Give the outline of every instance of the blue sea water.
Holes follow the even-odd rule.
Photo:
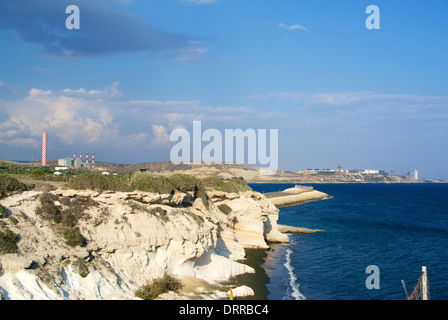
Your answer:
[[[269,254],[264,267],[270,279],[268,300],[294,299],[327,300],[405,300],[406,296],[401,281],[405,281],[408,290],[413,291],[421,274],[422,266],[426,266],[429,280],[430,299],[448,300],[448,184],[312,184],[315,189],[329,194],[333,198],[280,209],[278,224],[326,230],[320,233],[297,235],[290,235],[290,243],[275,245]],[[365,271],[369,265],[377,266],[379,270],[379,289],[367,289],[365,280],[371,275]],[[283,190],[294,185],[288,184],[250,184],[253,189],[262,193]]]

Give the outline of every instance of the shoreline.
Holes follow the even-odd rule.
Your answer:
[[[237,300],[266,300],[269,293],[267,286],[268,286],[270,280],[263,266],[271,248],[266,249],[246,249],[246,259],[239,261],[255,269],[255,273],[248,273],[239,275],[223,283],[223,285],[231,286],[233,287],[246,286],[250,288],[254,291],[254,295],[252,296],[241,297]]]
[[[289,241],[284,243],[272,242],[267,243],[270,248],[264,249],[246,249],[246,259],[239,261],[255,269],[255,273],[248,273],[237,276],[222,284],[236,287],[243,286],[247,286],[253,289],[255,295],[238,298],[241,300],[269,300],[268,296],[275,297],[273,300],[284,299],[294,299],[297,295],[304,299],[304,297],[296,287],[291,288],[292,292],[292,297],[288,297],[288,285],[285,286],[284,272],[278,272],[280,268],[288,272],[288,283],[291,285],[290,272],[286,264],[287,262],[286,256],[290,246],[296,244]],[[264,195],[279,209],[285,207],[296,206],[308,202],[332,198],[332,196],[316,190],[312,187],[308,186],[297,186],[277,192],[264,193]],[[288,236],[292,234],[309,234],[319,232],[326,232],[324,230],[290,226],[281,224],[277,224],[278,231],[283,234]]]

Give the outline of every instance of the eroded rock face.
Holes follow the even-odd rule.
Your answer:
[[[251,191],[235,194],[213,191],[208,191],[209,203],[207,208],[201,199],[194,200],[191,194],[176,193],[170,196],[144,192],[107,192],[64,190],[51,191],[58,199],[55,203],[62,210],[70,207],[72,199],[85,200],[82,208],[76,207],[84,212],[76,224],[86,241],[86,247],[71,247],[66,244],[62,234],[62,226],[44,219],[35,212],[40,192],[28,191],[0,200],[17,222],[13,223],[3,218],[5,226],[20,236],[17,254],[0,254],[0,288],[3,299],[135,299],[133,292],[147,281],[167,273],[180,277],[191,276],[211,282],[226,280],[233,276],[248,272],[255,272],[252,268],[236,260],[244,259],[246,248],[268,248],[267,241],[286,242],[289,238],[277,230],[278,209],[262,195]],[[225,203],[231,210],[225,213],[218,207]]]

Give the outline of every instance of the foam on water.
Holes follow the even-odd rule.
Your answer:
[[[300,292],[299,287],[298,280],[294,272],[294,268],[291,263],[291,255],[293,252],[289,247],[287,250],[286,257],[286,261],[284,265],[288,271],[289,277],[289,284],[291,291],[291,297],[295,299],[296,300],[304,300],[307,298]]]

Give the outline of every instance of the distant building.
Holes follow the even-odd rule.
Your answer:
[[[58,159],[58,166],[62,167],[66,167],[71,168],[73,165],[73,160],[70,158],[66,158],[64,159]]]
[[[71,158],[66,158],[64,159],[58,159],[58,165],[59,167],[76,168],[91,168],[91,164],[87,162],[82,162],[82,160],[78,158],[73,159]]]
[[[74,165],[72,165],[76,168],[80,168],[82,163],[82,161],[78,158],[77,157],[74,161]]]
[[[365,174],[379,174],[379,170],[375,169],[366,169],[362,172]]]
[[[395,170],[391,170],[389,175],[392,177],[394,177],[396,175],[396,171]]]
[[[413,172],[413,176],[414,180],[418,180],[419,179],[418,176],[418,172],[416,168]]]

